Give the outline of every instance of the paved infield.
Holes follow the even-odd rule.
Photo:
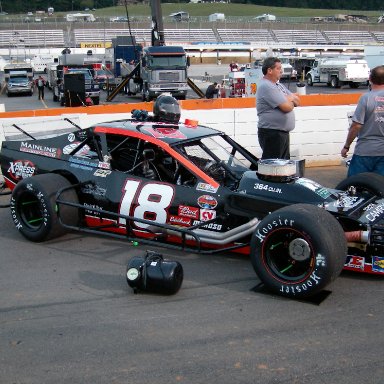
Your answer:
[[[286,299],[252,290],[259,282],[247,257],[227,254],[211,256],[188,253],[163,251],[164,256],[182,262],[185,276],[181,290],[173,297],[150,294],[134,294],[125,282],[125,271],[128,260],[148,248],[105,237],[96,237],[75,233],[44,243],[29,243],[14,229],[8,209],[0,209],[0,216],[0,369],[0,384],[11,384],[184,383],[258,383],[339,384],[382,383],[384,369],[382,364],[383,336],[383,279],[344,272],[328,289],[333,292],[319,304]],[[345,167],[309,168],[306,175],[330,186],[334,185],[345,176]]]

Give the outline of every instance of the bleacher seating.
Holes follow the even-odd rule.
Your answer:
[[[374,35],[377,41],[377,42],[382,43],[384,43],[384,32],[374,31],[376,32],[373,32]]]
[[[217,40],[215,35],[212,29],[164,29],[164,35],[166,42],[186,42],[184,43],[193,42],[216,42]]]
[[[380,32],[335,30],[331,31],[309,30],[283,30],[275,29],[271,31],[267,29],[217,29],[216,33],[210,28],[204,29],[190,28],[178,29],[164,29],[166,44],[178,43],[185,44],[199,42],[243,42],[267,44],[275,43],[293,43],[301,45],[346,44],[367,44],[384,43],[384,32]],[[72,39],[65,39],[66,32],[62,29],[47,30],[41,29],[0,30],[0,47],[5,48],[14,46],[27,47],[64,47],[71,40],[78,46],[83,42],[111,42],[116,36],[129,35],[128,28],[96,29],[81,28],[72,30]],[[131,31],[137,42],[144,45],[151,45],[151,30],[144,29],[132,29]]]
[[[231,42],[235,41],[242,42],[251,42],[270,43],[274,42],[274,39],[270,32],[266,29],[216,29],[221,38],[223,42]]]
[[[217,40],[212,29],[164,29],[164,37],[166,41],[170,43],[175,42],[181,42],[185,43],[203,41],[212,42]],[[75,29],[74,32],[75,42],[77,46],[82,42],[111,42],[116,36],[129,35],[129,30],[121,28],[119,29]],[[151,42],[151,33],[150,29],[131,29],[132,36],[135,36],[137,43],[142,43],[148,46]]]
[[[328,38],[331,44],[363,44],[376,43],[370,32],[366,31],[323,31]]]
[[[314,44],[314,45],[321,44],[327,44],[327,40],[324,37],[320,31],[316,30],[273,30],[274,34],[276,38],[278,43],[292,43],[301,45]]]
[[[29,29],[27,30],[0,30],[0,47],[10,47],[14,46],[33,47],[64,47],[64,34],[63,30],[59,29],[55,30],[46,30],[42,29],[38,30]]]
[[[87,42],[107,42],[111,43],[112,39],[118,36],[129,36],[129,30],[126,28],[118,28],[114,29],[74,29],[74,37],[76,46],[80,46],[80,43]],[[132,29],[131,31],[133,36],[135,36],[138,43],[149,42],[151,41],[150,29]]]

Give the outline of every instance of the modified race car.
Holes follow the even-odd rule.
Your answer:
[[[30,134],[21,129],[16,131],[17,135],[3,141],[0,154],[1,169],[6,185],[11,189],[10,210],[15,227],[27,239],[38,243],[61,235],[70,229],[108,235],[133,241],[139,239],[142,243],[204,253],[231,251],[248,253],[255,271],[265,286],[275,293],[292,298],[308,297],[322,290],[339,275],[343,268],[358,271],[384,275],[384,177],[374,174],[362,174],[345,180],[334,189],[327,188],[302,176],[303,164],[299,161],[271,159],[260,160],[224,133],[191,121],[179,123],[179,113],[166,108],[155,110],[154,118],[134,110],[135,119],[107,122],[84,129],[74,125],[69,128],[44,133],[44,137]]]

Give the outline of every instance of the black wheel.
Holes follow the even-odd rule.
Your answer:
[[[100,101],[99,97],[96,97],[91,100],[93,100],[93,104],[95,105],[99,105]]]
[[[144,85],[143,87],[141,97],[141,98],[143,102],[146,101],[146,97]]]
[[[336,189],[346,191],[349,187],[354,186],[358,192],[365,192],[379,196],[384,198],[384,176],[374,173],[366,172],[368,173],[363,173],[354,175],[347,178],[342,181],[335,187]]]
[[[32,241],[38,242],[54,238],[64,234],[67,230],[60,224],[56,208],[56,193],[59,189],[71,186],[68,180],[62,176],[54,174],[43,174],[24,179],[18,183],[12,193],[10,204],[12,218],[16,227],[24,237]],[[78,220],[78,208],[60,205],[60,217],[65,224],[72,225],[76,225]],[[78,203],[77,193],[72,189],[62,192],[61,199],[74,203]]]
[[[340,88],[339,81],[337,77],[332,77],[331,80],[331,87],[334,88]]]
[[[309,86],[313,86],[313,83],[311,75],[308,75],[306,79],[307,79],[307,85]]]
[[[291,298],[303,298],[316,294],[322,290],[338,276],[343,268],[347,254],[347,244],[343,229],[334,217],[322,208],[306,204],[296,204],[278,210],[265,217],[260,223],[252,237],[251,246],[251,260],[255,271],[263,283],[273,292]]]

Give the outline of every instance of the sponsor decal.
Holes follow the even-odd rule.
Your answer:
[[[100,212],[94,211],[97,210],[102,210],[102,207],[98,206],[99,205],[85,203],[83,204],[86,209],[85,210],[86,214],[92,215],[95,216],[100,216]]]
[[[198,228],[201,228],[208,229],[216,231],[221,231],[222,227],[222,224],[213,223],[209,223],[204,225]],[[202,221],[196,220],[194,220],[193,225],[194,226],[199,224],[203,222]]]
[[[158,125],[160,125],[157,121],[155,127],[145,127],[141,129],[145,130],[149,134],[156,138],[169,138],[182,139],[186,139],[187,137],[180,131],[176,128],[177,129],[169,127],[162,127]]]
[[[254,189],[259,190],[263,190],[268,192],[277,193],[281,194],[282,192],[283,191],[279,188],[274,187],[267,185],[269,184],[255,183],[254,188]]]
[[[314,192],[316,192],[318,190],[320,190],[324,188],[319,184],[312,180],[304,178],[300,178],[296,180],[295,183],[301,185],[306,188],[311,190]]]
[[[72,143],[75,139],[75,134],[74,133],[70,133],[68,136],[68,141]]]
[[[372,271],[377,272],[379,272],[384,273],[384,257],[374,256],[372,258]]]
[[[84,194],[88,194],[98,196],[105,196],[107,191],[106,188],[103,188],[97,185],[90,184],[86,184],[81,190]]]
[[[191,222],[191,219],[184,217],[174,215],[170,215],[168,219],[167,223],[174,225],[182,226],[186,227],[190,226]]]
[[[373,222],[378,218],[384,213],[384,203],[377,204],[374,208],[370,209],[366,215],[366,219],[371,222]]]
[[[21,142],[20,149],[21,152],[31,153],[34,154],[41,155],[53,158],[59,158],[61,155],[61,150],[58,148],[54,148],[42,145],[32,143],[28,142]]]
[[[70,165],[71,167],[86,170],[93,170],[96,166],[94,163],[85,159],[80,159],[72,157],[69,158]]]
[[[67,154],[69,154],[74,150],[77,148],[80,143],[81,142],[74,142],[76,143],[72,143],[67,145],[63,148],[63,154],[69,155]]]
[[[178,215],[180,216],[192,218],[197,219],[199,216],[199,208],[190,206],[180,205],[178,208]]]
[[[102,161],[104,162],[99,161],[98,166],[100,168],[105,170],[109,170],[110,168],[110,163],[108,162]]]
[[[355,197],[347,195],[343,195],[337,200],[336,204],[335,202],[336,207],[343,208],[352,208],[359,204],[364,199],[357,197]]]
[[[218,188],[216,188],[207,183],[199,182],[197,185],[196,190],[204,192],[207,192],[216,193]]]
[[[33,176],[35,172],[36,168],[34,164],[28,160],[17,160],[13,162],[10,162],[10,166],[7,171],[11,178],[15,180],[19,180],[27,178]]]
[[[94,176],[101,177],[106,177],[112,173],[112,171],[104,169],[98,169],[94,172]]]
[[[320,188],[315,190],[315,193],[324,199],[327,199],[331,194],[331,192],[326,188]]]
[[[200,208],[207,209],[215,209],[218,203],[216,199],[212,196],[208,195],[203,195],[198,198],[197,202]]]
[[[216,211],[212,210],[202,209],[200,211],[200,220],[203,221],[207,221],[212,220],[216,218]]]
[[[65,154],[69,154],[79,146],[80,142],[76,142],[69,144],[63,148],[63,153]],[[75,153],[75,155],[80,157],[88,155],[90,151],[90,147],[86,144],[79,150]]]
[[[350,256],[348,255],[345,265],[345,267],[347,267],[363,271],[365,266],[365,258],[360,256]]]

